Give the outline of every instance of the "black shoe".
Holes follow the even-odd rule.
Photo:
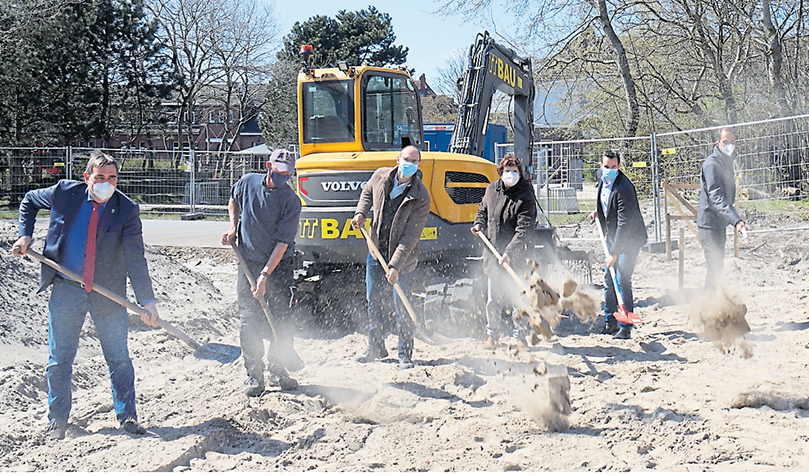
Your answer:
[[[616,339],[626,340],[631,338],[631,331],[628,327],[624,327],[619,330],[613,337]]]
[[[51,420],[48,427],[46,431],[46,436],[51,439],[56,440],[61,440],[65,438],[66,430],[69,425],[65,422],[60,422],[56,420]]]
[[[137,420],[133,417],[128,417],[121,422],[121,428],[128,433],[138,435],[142,435],[146,433],[146,430],[138,424]]]
[[[296,379],[286,376],[281,376],[278,383],[282,391],[293,391],[298,389],[298,383]]]
[[[354,360],[360,363],[368,363],[373,361],[377,359],[383,359],[388,356],[388,352],[384,347],[382,348],[368,347],[364,353],[356,355],[354,358]]]
[[[244,392],[246,396],[251,397],[258,397],[264,392],[265,388],[264,383],[258,379],[254,377],[249,377]]]
[[[414,368],[414,365],[411,359],[407,357],[400,357],[399,360],[399,370],[406,370]]]
[[[616,323],[607,323],[602,329],[600,333],[606,335],[615,335],[620,329],[618,324]]]

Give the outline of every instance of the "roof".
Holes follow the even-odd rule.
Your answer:
[[[269,149],[266,144],[260,144],[255,146],[235,153],[235,154],[244,155],[252,154],[253,155],[271,155],[273,151]]]

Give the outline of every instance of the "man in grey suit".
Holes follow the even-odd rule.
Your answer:
[[[129,276],[139,304],[150,313],[141,315],[142,322],[155,327],[158,313],[144,252],[139,206],[116,189],[118,166],[114,159],[100,151],[93,151],[84,174],[84,182],[63,179],[51,187],[29,191],[22,200],[19,209],[19,239],[13,244],[13,255],[20,256],[26,254],[31,243],[37,212],[43,209],[50,210],[50,223],[43,254],[67,269],[83,277],[83,283],[75,282],[43,264],[39,292],[53,284],[49,304],[49,359],[46,369],[48,386],[49,424],[46,434],[51,439],[64,439],[72,401],[71,389],[72,367],[77,351],[81,329],[88,311],[92,317],[109,370],[115,413],[122,429],[131,434],[144,434],[145,430],[138,424],[135,406],[134,369],[127,348],[128,315],[125,308],[98,293],[90,292],[94,282],[121,296],[126,296],[126,281]]]
[[[722,276],[726,237],[726,229],[728,225],[733,225],[738,233],[747,228],[734,205],[736,189],[733,162],[735,151],[736,137],[732,129],[725,127],[720,129],[719,138],[714,147],[713,151],[705,160],[702,166],[700,180],[700,196],[697,216],[698,238],[703,247],[706,263],[705,289],[710,290],[716,289]]]

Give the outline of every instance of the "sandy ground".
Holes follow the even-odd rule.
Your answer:
[[[700,336],[703,307],[696,291],[704,278],[704,259],[694,237],[686,240],[685,290],[678,290],[678,261],[642,252],[635,276],[636,311],[644,320],[628,342],[597,334],[595,326],[574,317],[560,321],[553,339],[541,341],[527,353],[515,353],[513,345],[486,352],[478,339],[464,338],[443,347],[415,342],[415,369],[400,372],[394,358],[363,365],[351,358],[365,347],[365,335],[297,338],[296,346],[307,367],[293,374],[301,388],[288,394],[272,387],[261,397],[248,399],[242,392],[246,377],[241,358],[230,364],[195,359],[185,344],[161,330],[148,328],[132,315],[129,348],[135,365],[139,419],[149,434],[133,438],[119,430],[112,409],[107,369],[90,320],[86,323],[74,369],[74,405],[66,440],[46,441],[47,293],[34,295],[39,266],[10,255],[16,229],[5,222],[0,230],[0,309],[0,468],[21,471],[508,471],[627,471],[711,471],[809,470],[809,332],[807,231],[752,234],[736,259],[728,249],[727,283],[737,302],[746,304],[750,334],[722,345]],[[200,341],[238,345],[234,283],[237,266],[229,250],[148,247],[148,255],[162,316]],[[570,415],[555,412],[548,405],[548,376],[569,378]],[[560,236],[594,237],[591,225],[559,229]],[[806,222],[752,223],[756,228],[806,226]],[[595,250],[594,281],[601,282],[603,256]],[[387,347],[395,356],[395,337],[388,337]]]

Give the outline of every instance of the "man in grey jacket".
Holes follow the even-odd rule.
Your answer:
[[[732,129],[725,127],[719,131],[719,139],[716,143],[713,151],[705,160],[702,166],[700,180],[700,197],[697,216],[698,237],[703,247],[706,263],[705,289],[716,289],[722,276],[726,238],[725,234],[727,225],[733,225],[738,233],[747,228],[734,205],[736,189],[733,163],[736,141],[736,137]]]
[[[383,327],[383,304],[386,300],[385,294],[393,293],[399,339],[398,346],[399,368],[403,370],[412,368],[413,338],[413,324],[403,308],[403,304],[392,286],[398,282],[406,294],[410,293],[413,272],[418,264],[419,244],[421,235],[429,214],[431,201],[428,191],[416,173],[421,161],[419,149],[408,145],[398,154],[396,167],[381,167],[376,170],[363,189],[352,223],[355,230],[364,225],[366,218],[373,208],[373,218],[370,228],[369,236],[389,265],[389,273],[385,272],[369,252],[366,264],[366,294],[368,305],[369,327],[369,342],[365,352],[356,356],[355,360],[364,364],[388,356],[385,346],[385,333]]]

